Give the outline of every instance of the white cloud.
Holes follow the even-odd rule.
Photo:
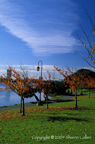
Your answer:
[[[6,70],[2,70],[4,69],[0,70],[0,72],[6,72]]]
[[[95,72],[95,69],[91,67],[83,67],[83,69],[88,69]]]
[[[21,68],[20,67],[24,68],[23,69],[28,71],[29,78],[30,77],[31,77],[34,76],[32,77],[36,76],[37,73],[37,78],[41,75],[41,71],[37,71],[37,66],[39,65],[12,65],[10,66],[14,68],[18,71],[21,71]],[[53,76],[57,79],[58,76],[59,79],[63,79],[63,77],[54,69],[54,65],[43,65],[42,73],[43,77],[46,76],[48,77],[47,71],[49,71],[52,75]],[[5,65],[0,65],[0,75],[5,74],[7,74],[7,70],[8,66],[6,64],[6,68]],[[88,69],[94,71],[95,71],[95,69],[94,69],[90,67],[76,67],[76,70],[74,71],[81,69]],[[64,69],[67,70],[66,66]],[[58,67],[61,68],[63,67]]]
[[[21,67],[23,68],[21,69],[28,70],[28,72],[37,72],[37,69],[38,65],[12,65],[13,68],[17,68],[15,69],[18,70],[16,69],[21,70],[20,66]],[[54,66],[52,65],[43,65],[42,68],[43,73],[44,72],[51,71],[51,73],[54,69]]]
[[[24,70],[28,70],[30,72],[37,72],[37,66],[39,65],[10,65],[10,66],[18,71],[21,71],[21,69]],[[51,71],[54,70],[54,66],[52,65],[43,65],[42,68],[43,68],[43,72],[49,71],[53,72]],[[5,72],[7,70],[8,66],[9,65],[0,65],[0,71],[4,71]]]
[[[31,77],[33,77],[37,75],[37,77],[38,79],[41,74],[41,70],[39,71],[37,71],[37,66],[39,65],[10,65],[10,66],[19,72],[23,71],[21,69],[22,66],[22,69],[27,71],[28,72],[28,76]],[[60,78],[60,76],[57,71],[55,72],[56,71],[52,71],[54,70],[54,66],[52,65],[43,65],[42,74],[43,78],[45,76],[49,77],[48,76],[47,70],[48,71],[52,74],[55,74],[53,75],[57,77],[58,75]],[[7,74],[7,70],[8,66],[7,64],[5,68],[5,65],[0,65],[0,75],[5,74]]]
[[[75,20],[77,15],[71,10],[74,6],[73,4],[69,12],[66,12],[65,14],[61,14],[63,15],[64,22],[65,23],[57,21],[59,22],[54,21],[57,26],[59,23],[59,28],[60,27],[60,23],[63,23],[63,27],[65,27],[61,30],[58,28],[56,29],[52,27],[52,31],[51,32],[47,30],[47,33],[44,32],[44,29],[41,28],[42,32],[41,34],[40,27],[37,31],[34,26],[33,28],[31,25],[31,22],[25,17],[26,13],[23,9],[25,9],[24,8],[16,4],[14,0],[14,2],[7,0],[0,0],[0,23],[6,28],[8,32],[15,36],[19,38],[23,41],[27,43],[27,44],[32,50],[35,54],[39,55],[43,55],[63,53],[70,53],[74,45],[78,44],[77,43],[76,39],[72,36],[72,32],[76,29],[76,25],[75,25],[73,20],[71,23],[69,19],[71,19]],[[70,7],[71,2],[70,0],[68,4],[69,6],[66,10]],[[62,24],[61,25],[62,27]]]

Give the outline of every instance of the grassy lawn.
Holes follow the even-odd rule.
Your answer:
[[[92,89],[91,94],[91,98],[88,98],[88,93],[86,90],[85,95],[79,96],[78,97],[78,109],[74,108],[75,103],[74,98],[72,101],[66,102],[62,102],[49,104],[49,109],[47,110],[45,104],[44,106],[25,108],[25,116],[21,116],[21,113],[19,113],[19,109],[3,111],[0,112],[0,144],[20,144],[18,143],[25,144],[39,144],[43,143],[48,144],[76,144],[90,144],[88,143],[94,144],[95,142],[95,93]]]

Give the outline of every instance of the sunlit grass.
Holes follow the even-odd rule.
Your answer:
[[[73,100],[68,102],[64,102],[56,103],[49,104],[49,110],[48,108],[47,110],[45,105],[37,107],[38,106],[33,107],[25,108],[25,116],[21,116],[21,113],[19,113],[19,109],[3,111],[0,112],[0,143],[3,144],[11,144],[16,143],[14,144],[20,143],[25,144],[30,143],[37,144],[41,143],[50,144],[50,143],[55,144],[68,144],[79,143],[90,144],[88,143],[94,144],[95,142],[95,97],[91,96],[91,98],[88,98],[88,96],[79,96],[78,99],[78,109],[74,108],[75,101]]]

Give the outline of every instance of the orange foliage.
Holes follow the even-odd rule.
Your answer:
[[[84,87],[90,89],[91,88],[95,88],[95,78],[93,78],[89,76],[88,77],[84,79],[84,83],[85,83]]]
[[[49,80],[47,80],[47,77],[45,77],[46,81],[41,78],[40,80],[32,78],[33,77],[29,78],[28,75],[27,71],[23,71],[22,73],[17,71],[11,67],[8,68],[11,69],[12,73],[12,79],[11,77],[7,77],[6,75],[1,76],[0,78],[0,82],[2,82],[5,87],[4,89],[8,91],[10,91],[10,90],[15,92],[16,93],[20,96],[21,96],[21,107],[20,112],[22,112],[22,116],[26,115],[24,113],[24,98],[27,97],[27,98],[30,97],[35,96],[38,101],[37,95],[36,97],[35,93],[39,90],[43,90],[43,91],[47,98],[48,98],[47,96],[49,91],[51,87],[51,75],[48,71],[48,76]],[[47,109],[48,107],[48,99],[47,101]],[[23,112],[22,110],[23,108]]]
[[[51,89],[51,81],[52,77],[49,71],[48,73],[48,77],[44,76],[44,81],[43,79],[39,80],[38,81],[38,86],[37,87],[38,89],[42,89],[45,95],[47,95],[48,94],[50,89]]]
[[[80,88],[84,86],[84,76],[80,74],[78,75],[74,74],[72,75],[71,75],[65,78],[66,83],[67,83],[72,90],[75,91],[75,89]]]
[[[73,71],[77,70],[72,68],[71,71],[68,67],[67,70],[61,69],[58,68],[58,66],[54,66],[54,67],[64,78],[64,83],[65,81],[74,92],[75,90],[76,89],[82,87],[84,84],[84,80],[83,82],[84,76],[80,74],[77,75],[73,73],[75,72]]]
[[[54,106],[56,107],[51,107],[47,109],[43,108],[45,107],[33,108],[26,108],[26,112],[27,114],[30,113],[33,115],[31,116],[35,115],[40,112],[41,114],[45,112],[46,116],[48,114],[48,110],[50,115],[50,111],[52,115],[52,111],[53,113],[56,112],[60,112],[64,110],[69,111],[70,110],[74,110],[76,109],[72,106],[60,106],[58,107]],[[2,111],[0,114],[0,119],[11,119],[15,117],[20,117],[20,114],[19,114],[17,109],[13,110]],[[85,106],[79,106],[80,109],[85,109]]]
[[[46,72],[48,73],[48,77],[45,76],[43,81],[43,79],[37,80],[39,79],[34,79],[33,77],[29,78],[28,75],[27,71],[21,72],[23,73],[19,72],[13,68],[11,67],[8,68],[12,70],[12,78],[7,77],[6,75],[1,76],[0,78],[0,82],[2,82],[5,87],[5,90],[9,91],[13,91],[17,93],[20,96],[27,97],[27,92],[31,93],[32,94],[36,92],[40,89],[42,89],[45,95],[48,94],[49,91],[51,87],[51,81],[52,77],[50,73],[51,72]]]
[[[31,77],[31,78],[28,77],[28,73],[25,71],[21,73],[22,72],[19,72],[11,67],[8,68],[12,70],[12,78],[8,77],[7,79],[7,76],[3,74],[4,75],[0,77],[0,82],[2,82],[5,87],[4,89],[8,91],[13,91],[19,95],[20,96],[28,97],[26,96],[27,94],[27,92],[31,92],[31,94],[36,92],[37,86],[33,84],[37,83],[36,82],[35,79]]]
[[[4,89],[8,91],[12,91],[16,92],[19,96],[28,97],[27,93],[31,93],[31,96],[40,89],[40,90],[42,89],[45,95],[47,95],[51,87],[51,80],[52,76],[51,76],[50,72],[46,72],[48,73],[48,77],[44,76],[46,77],[44,79],[46,80],[40,79],[41,80],[37,79],[32,78],[34,77],[29,78],[28,75],[27,71],[19,72],[13,68],[11,67],[7,68],[12,70],[12,78],[8,77],[8,79],[6,75],[1,76],[0,78],[0,82],[2,82],[5,87]]]

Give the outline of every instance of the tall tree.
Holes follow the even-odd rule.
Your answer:
[[[68,84],[71,89],[75,92],[75,108],[77,108],[78,107],[77,102],[77,91],[78,89],[83,87],[84,85],[84,79],[83,81],[84,77],[84,76],[80,74],[82,73],[77,74],[79,75],[76,74],[72,74],[65,78],[66,83]]]
[[[94,88],[95,90],[95,77],[88,76],[88,77],[84,79],[84,87],[88,89],[89,89],[89,99],[90,97],[90,89]]]
[[[72,90],[75,91],[75,108],[79,107],[77,105],[77,89],[83,87],[84,83],[84,79],[83,81],[84,77],[83,75],[80,74],[82,73],[75,73],[73,72],[77,69],[71,69],[71,71],[68,67],[67,70],[57,68],[59,67],[57,66],[55,66],[55,68],[62,76],[63,74],[64,80],[64,82],[67,83]]]
[[[53,78],[51,74],[49,71],[47,71],[48,75],[49,76],[44,76],[44,79],[38,80],[37,90],[38,89],[42,89],[43,92],[46,98],[46,109],[48,109],[48,95],[52,87],[52,83],[54,75]]]
[[[5,87],[4,89],[8,91],[12,91],[18,94],[21,98],[21,103],[20,112],[22,112],[22,116],[26,115],[25,114],[24,103],[24,98],[26,98],[30,97],[35,96],[36,99],[38,100],[37,96],[35,94],[37,91],[37,84],[36,84],[37,82],[33,77],[29,78],[28,73],[29,72],[25,71],[20,72],[11,67],[8,68],[12,70],[12,78],[10,77],[6,78],[8,77],[4,74],[0,77],[0,82],[2,82]]]

